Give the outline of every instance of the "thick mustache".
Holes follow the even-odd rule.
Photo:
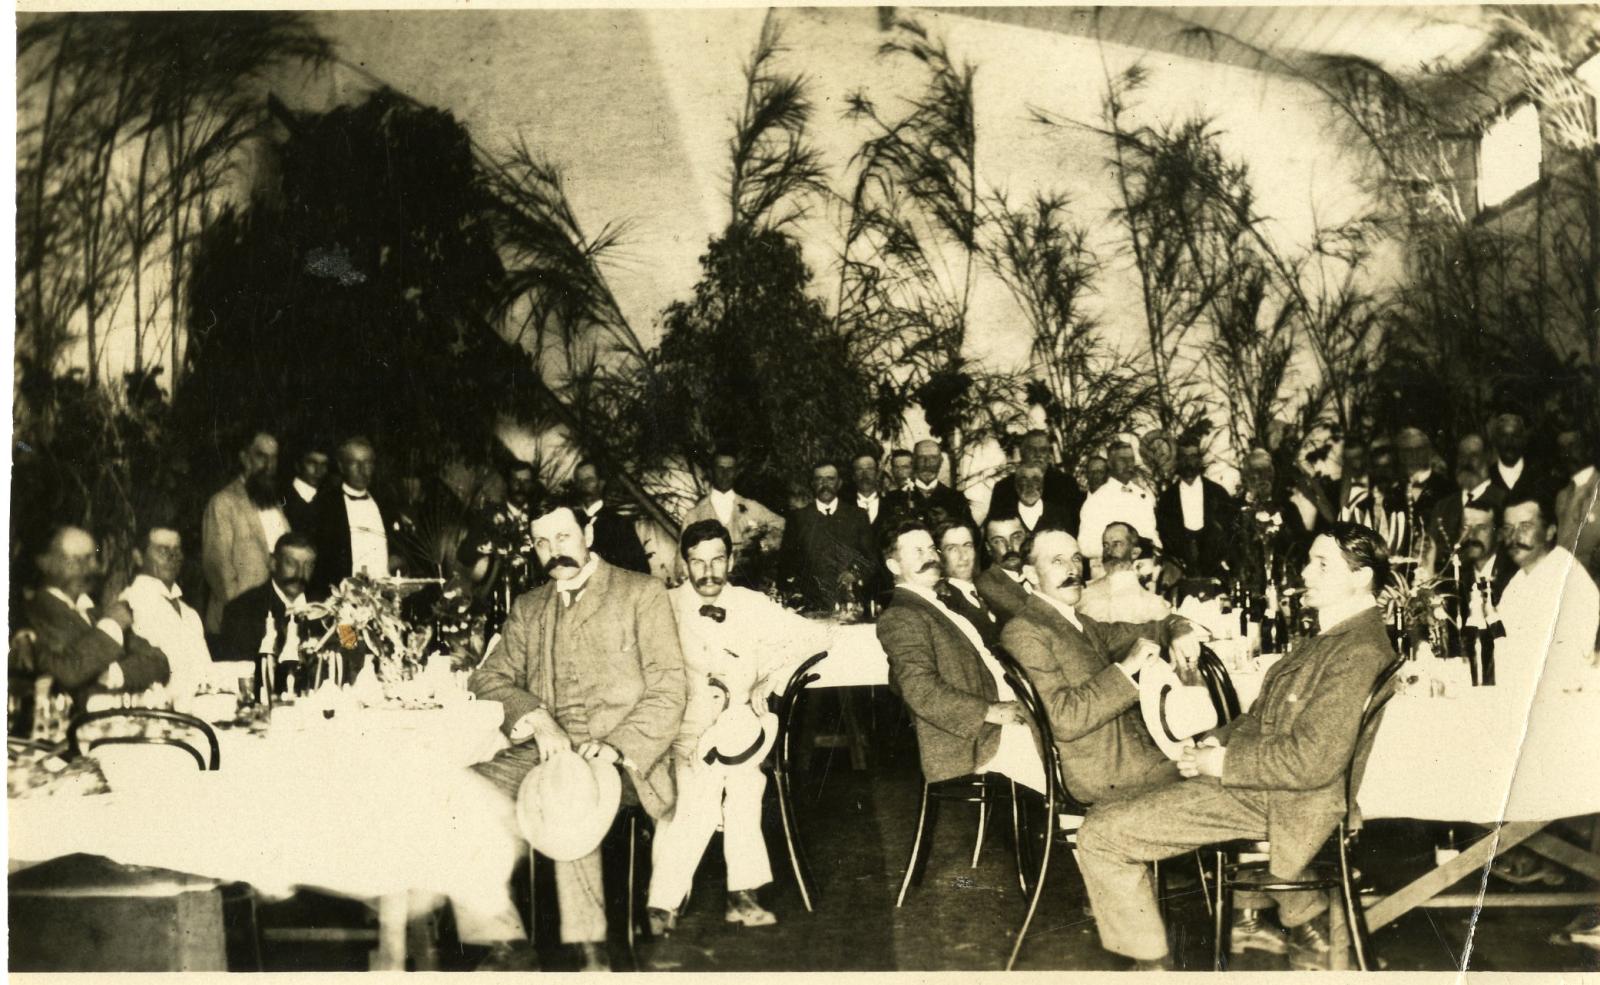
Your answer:
[[[694,587],[721,586],[725,584],[725,579],[717,576],[707,576],[693,581]]]
[[[556,568],[564,566],[570,567],[576,569],[580,567],[575,560],[570,557],[563,555],[554,555],[544,564],[544,569],[547,574],[552,573]]]
[[[940,566],[938,562],[930,560],[919,568],[919,572],[934,571],[939,570]]]

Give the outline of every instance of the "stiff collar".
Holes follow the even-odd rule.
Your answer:
[[[1378,612],[1375,600],[1369,597],[1354,607],[1332,613],[1338,620],[1320,629],[1318,636],[1341,635],[1353,629],[1356,623],[1370,616],[1375,617]],[[1324,613],[1318,610],[1319,619],[1324,619]]]
[[[175,583],[169,587],[159,579],[151,575],[142,573],[135,576],[130,587],[142,584],[146,586],[145,590],[154,592],[160,597],[169,600],[180,600],[183,596],[182,587]]]
[[[1076,629],[1082,633],[1083,625],[1074,608],[1050,597],[1041,592],[1035,592],[1032,596],[1047,604],[1061,614],[1064,619]]]

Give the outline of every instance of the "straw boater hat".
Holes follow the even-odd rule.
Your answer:
[[[720,692],[725,707],[710,727],[703,734],[696,747],[696,759],[710,766],[734,766],[753,761],[757,763],[762,761],[776,740],[778,729],[778,718],[769,712],[758,714],[748,702],[733,703],[725,685],[713,677],[710,683]]]
[[[1140,672],[1139,703],[1144,724],[1155,743],[1169,759],[1177,760],[1190,739],[1201,733],[1219,726],[1224,721],[1224,714],[1216,707],[1209,689],[1204,686],[1183,684],[1169,663],[1151,659]]]
[[[531,769],[522,783],[517,796],[516,815],[519,829],[533,850],[556,861],[574,861],[587,855],[597,848],[614,821],[621,797],[621,778],[615,765],[597,760],[583,758],[573,751],[563,751]]]

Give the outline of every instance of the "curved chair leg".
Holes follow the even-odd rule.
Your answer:
[[[1005,967],[1005,971],[1011,971],[1016,963],[1044,890],[1056,834],[1057,821],[1053,791],[1046,796],[1045,822],[1048,826],[1044,838],[1044,844],[1038,873],[1035,879],[1025,918],[1017,933],[1012,950]]]
[[[1023,848],[1023,831],[1017,786],[1014,781],[1009,781],[1012,834],[1012,842],[1019,886],[1025,898],[1029,892]]]
[[[636,967],[637,963],[635,948],[636,930],[635,907],[638,833],[639,823],[636,815],[630,814],[628,836],[628,870],[627,875],[626,938],[629,954]]]
[[[981,798],[979,802],[979,811],[978,828],[973,850],[970,867],[975,869],[978,864],[986,831],[987,822],[990,811],[990,795],[988,778],[984,777],[981,781]]]
[[[896,903],[897,908],[901,906],[919,868],[919,861],[922,851],[930,804],[929,787],[926,780],[923,785],[917,827],[911,853]]]
[[[808,913],[814,910],[807,869],[799,842],[797,821],[794,815],[793,797],[789,785],[787,766],[780,765],[777,770],[776,784],[779,801],[780,819],[788,855],[803,904]]]
[[[1350,936],[1354,950],[1358,969],[1363,972],[1369,970],[1368,952],[1370,947],[1370,941],[1358,890],[1354,883],[1350,868],[1345,833],[1341,824],[1341,829],[1337,832],[1342,896]]]
[[[1213,971],[1218,972],[1225,970],[1225,959],[1228,948],[1225,904],[1223,899],[1225,890],[1225,853],[1219,849],[1215,854],[1215,895],[1211,904],[1213,923]]]
[[[1205,905],[1208,917],[1212,916],[1212,902],[1210,893],[1209,882],[1205,859],[1201,851],[1197,848],[1194,853],[1202,899]]]

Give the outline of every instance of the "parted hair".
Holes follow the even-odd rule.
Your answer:
[[[1387,544],[1379,534],[1370,528],[1354,522],[1341,521],[1333,523],[1326,532],[1338,545],[1343,559],[1353,572],[1363,567],[1371,570],[1373,576],[1371,590],[1375,595],[1392,582],[1392,572]]]
[[[716,518],[707,518],[692,523],[683,532],[679,546],[680,555],[687,562],[690,549],[706,541],[721,539],[731,559],[732,553],[732,544],[731,535],[727,528]]]

